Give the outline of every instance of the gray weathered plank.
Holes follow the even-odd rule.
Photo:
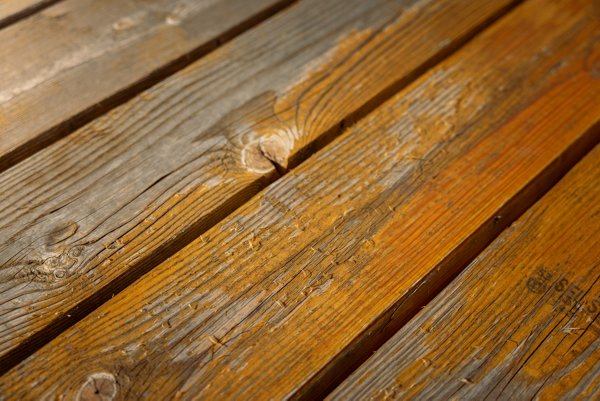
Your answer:
[[[495,241],[450,285],[329,396],[328,400],[464,400],[500,399],[505,400],[591,400],[600,398],[600,234],[600,147],[596,149],[576,166],[566,177]]]
[[[138,91],[149,86],[225,40],[272,14],[293,0],[108,0],[68,0],[58,3],[30,17],[0,31],[0,142],[0,172],[20,160]]]

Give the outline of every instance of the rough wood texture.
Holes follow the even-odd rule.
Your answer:
[[[306,0],[289,9],[103,117],[0,175],[0,190],[4,195],[0,200],[0,357],[17,361],[20,352],[31,352],[34,343],[48,341],[48,336],[131,282],[134,278],[180,248],[253,195],[287,165],[287,161],[348,117],[363,113],[382,96],[409,78],[412,74],[457,45],[510,2],[493,0],[473,2],[460,0],[404,2],[349,0]]]
[[[315,399],[393,332],[434,292],[547,189],[557,177],[600,140],[597,124],[600,115],[597,42],[593,35],[597,26],[586,0],[534,0],[522,6],[351,129],[181,251],[0,378],[0,393],[15,399],[74,398],[87,391],[98,378],[115,400],[152,396],[161,399],[279,399],[289,397]]]
[[[23,18],[25,18],[46,7],[61,0],[0,0],[0,29],[1,29]]]
[[[600,147],[597,147],[547,195],[505,232],[440,295],[400,331],[327,399],[334,400],[407,400],[465,400],[501,399],[506,400],[553,400],[600,399],[600,304]]]
[[[66,0],[50,7],[27,19],[0,31],[0,165],[1,171],[34,152],[136,92],[151,85],[192,59],[212,49],[218,44],[275,12],[293,0],[143,0]]]

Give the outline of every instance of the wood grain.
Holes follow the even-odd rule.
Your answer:
[[[19,20],[27,17],[61,0],[0,0],[0,29],[14,23]]]
[[[491,0],[476,3],[460,0],[402,2],[349,0],[326,1],[306,0],[294,6],[94,122],[0,175],[0,228],[0,365],[6,367],[31,351],[74,320],[82,316],[207,229],[259,191],[288,166],[288,159],[298,158],[316,142],[339,130],[341,121],[365,113],[391,91],[469,37],[511,2]]]
[[[143,0],[66,0],[50,7],[0,32],[0,151],[0,171],[4,170],[112,107],[148,87],[227,40],[293,2],[293,0]]]
[[[600,93],[595,67],[600,54],[596,38],[596,22],[585,0],[533,0],[521,6],[349,130],[178,253],[0,378],[0,393],[11,399],[75,398],[88,391],[97,378],[110,390],[111,400],[150,397],[162,399],[316,399],[407,320],[439,288],[535,200],[600,139],[600,104],[594,101]]]
[[[596,149],[574,168],[558,185],[497,239],[461,275],[332,394],[328,400],[408,400],[492,399],[531,400],[590,400],[600,398],[600,323],[597,318],[600,311],[600,147]]]

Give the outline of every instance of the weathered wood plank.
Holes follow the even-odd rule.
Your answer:
[[[492,0],[473,3],[465,0],[415,1],[307,0],[289,9],[103,117],[0,175],[0,249],[0,359],[13,361],[78,317],[186,244],[265,186],[277,173],[273,163],[281,169],[308,146],[338,127],[344,118],[359,115],[438,57],[454,48],[510,2]]]
[[[23,18],[25,18],[52,4],[60,0],[0,0],[0,29],[1,29]]]
[[[416,311],[428,294],[442,285],[548,188],[560,174],[600,140],[598,128],[600,83],[596,69],[599,52],[594,34],[597,25],[586,0],[534,0],[526,3],[370,115],[205,234],[0,378],[0,393],[19,398],[77,397],[99,381],[113,399],[148,397],[167,399],[279,399],[289,397],[313,399],[334,383]]]
[[[67,0],[54,5],[27,19],[0,31],[0,161],[0,172],[118,103],[158,81],[224,41],[271,15],[294,0],[144,0]]]
[[[548,194],[496,240],[459,277],[337,389],[328,399],[333,400],[401,399],[430,400],[471,399],[551,400],[600,399],[600,323],[597,319],[600,306],[600,146],[593,151]]]

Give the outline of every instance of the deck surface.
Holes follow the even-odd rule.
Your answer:
[[[598,399],[600,395],[599,288],[600,104],[600,2],[584,0],[201,0],[61,0],[0,3],[0,355],[0,400],[250,399]]]
[[[600,252],[600,146],[596,148],[547,194],[498,238],[450,285],[392,338],[371,358],[330,395],[329,400],[360,399],[479,399],[598,399],[600,395],[600,324],[600,283],[598,275]]]

